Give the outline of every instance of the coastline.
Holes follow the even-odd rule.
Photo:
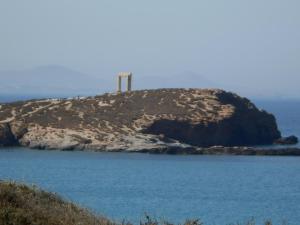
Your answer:
[[[5,147],[0,147],[0,152],[4,148],[6,149],[15,148],[25,149],[23,150],[29,149],[39,151],[47,150],[54,151],[78,151],[97,152],[101,153],[105,152],[110,153],[129,153],[127,154],[134,153],[149,154],[182,155],[221,155],[244,156],[300,156],[300,147],[280,147],[276,148],[268,147],[244,147],[246,146],[238,147],[239,146],[231,147],[216,146],[204,148],[198,147],[187,147],[169,146],[162,148],[140,149],[133,150],[123,149],[117,149],[109,151],[105,150],[97,149],[98,150],[90,149],[82,149],[78,148],[66,149],[58,149],[36,148],[30,148],[23,146],[7,146]]]
[[[200,155],[232,155],[259,156],[300,156],[300,148],[277,148],[279,149],[271,148],[266,148],[244,147],[220,147],[216,146],[218,147],[200,148],[188,148],[184,149],[172,148],[168,148],[162,151],[161,150],[157,150],[143,151],[147,153],[158,154],[174,154],[181,155],[179,154]]]

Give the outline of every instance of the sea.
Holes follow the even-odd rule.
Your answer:
[[[38,186],[44,189],[58,194],[68,201],[72,201],[98,214],[106,216],[116,221],[129,221],[137,224],[148,215],[160,221],[165,220],[175,223],[179,223],[189,219],[199,219],[208,225],[224,225],[238,222],[243,223],[253,219],[260,225],[264,220],[271,219],[275,225],[284,222],[291,225],[300,225],[300,157],[284,156],[227,156],[157,155],[137,153],[104,153],[76,151],[72,152],[39,150],[32,150],[24,148],[2,148],[0,152],[0,179],[15,181]],[[300,137],[300,101],[255,101],[256,105],[272,113],[276,116],[279,127],[283,135],[295,135]]]

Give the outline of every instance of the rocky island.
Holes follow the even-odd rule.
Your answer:
[[[159,89],[155,90],[144,90],[113,94],[106,94],[93,97],[65,99],[52,99],[34,100],[10,103],[0,104],[0,146],[22,146],[41,149],[111,151],[144,152],[158,153],[162,152],[204,154],[216,153],[257,154],[257,149],[250,146],[274,144],[277,140],[283,140],[277,126],[275,117],[271,114],[258,108],[247,99],[230,92],[217,89]],[[297,149],[287,149],[295,155],[299,154]],[[273,153],[283,155],[288,151],[281,150]],[[233,147],[235,146],[247,146],[245,147]],[[260,153],[266,151],[261,149]]]

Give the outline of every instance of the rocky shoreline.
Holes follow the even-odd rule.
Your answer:
[[[157,154],[163,154],[184,155],[226,155],[245,155],[252,156],[250,155],[256,156],[254,155],[261,156],[300,156],[300,148],[295,147],[281,148],[267,148],[245,147],[227,147],[217,146],[219,147],[200,148],[196,148],[192,147],[188,148],[182,148],[172,147],[161,149],[155,149],[147,150],[149,149],[133,151],[130,152]]]
[[[298,147],[247,147],[243,146],[239,147],[232,147],[216,146],[204,148],[191,146],[189,147],[169,146],[165,146],[165,147],[145,149],[142,148],[133,150],[133,149],[127,150],[129,149],[114,149],[113,151],[109,151],[102,149],[98,149],[96,152],[102,153],[129,153],[154,154],[177,155],[219,155],[250,156],[300,156],[300,148]],[[95,152],[95,150],[93,149],[68,148],[66,149],[56,149],[34,148],[29,149],[40,151],[40,150],[61,151],[91,151]],[[24,149],[24,147],[16,145],[17,146],[2,147],[0,145],[0,150],[4,149],[6,150],[10,148],[20,148]]]

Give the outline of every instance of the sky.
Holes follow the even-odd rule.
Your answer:
[[[147,83],[153,78],[151,85],[155,88],[161,85],[160,78],[165,82],[172,78],[187,77],[185,85],[200,86],[203,79],[208,80],[217,87],[229,89],[250,97],[291,98],[300,98],[299,86],[300,82],[300,0],[292,0],[153,0],[149,1],[141,0],[53,0],[49,1],[33,0],[0,0],[0,71],[23,70],[31,70],[37,67],[51,65],[59,65],[86,75],[105,80],[114,79],[117,72],[124,71],[132,71],[142,88],[144,79]],[[5,73],[0,74],[0,88],[4,80]],[[188,74],[198,74],[200,78],[194,78]],[[41,79],[48,79],[46,75],[41,74]],[[181,78],[175,86],[180,86]]]

